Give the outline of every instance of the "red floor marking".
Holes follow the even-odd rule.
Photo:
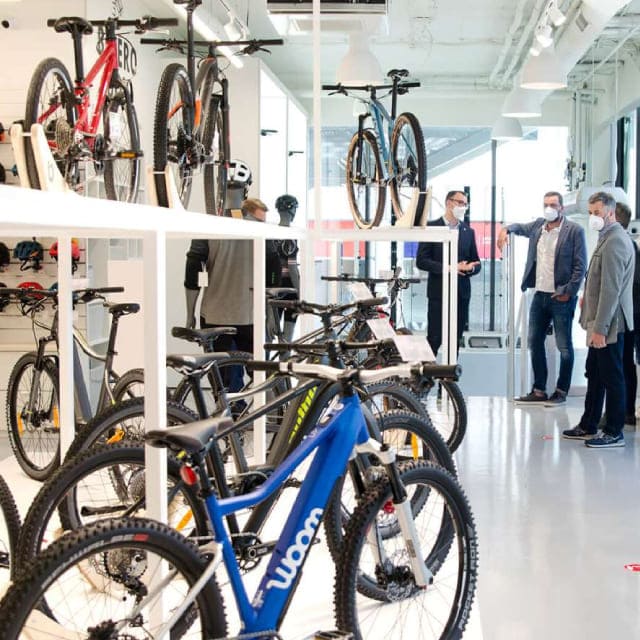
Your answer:
[[[640,563],[634,563],[632,564],[628,564],[624,565],[625,569],[632,572],[636,572],[640,573]]]
[[[554,439],[554,436],[550,435],[543,435],[542,438],[544,440],[550,440]]]

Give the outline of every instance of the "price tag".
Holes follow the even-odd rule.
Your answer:
[[[109,124],[110,130],[109,132],[112,139],[117,139],[121,137],[123,130],[123,126],[122,117],[120,113],[116,112],[109,112]]]
[[[395,335],[394,340],[395,344],[401,357],[404,362],[428,361],[427,362],[435,361],[436,359],[429,345],[424,336],[404,335]]]
[[[396,335],[394,330],[387,318],[376,318],[367,320],[367,324],[372,331],[376,340],[393,339],[397,336]]]
[[[354,282],[349,284],[349,289],[354,300],[366,300],[372,298],[371,292],[367,286],[364,282]]]
[[[200,288],[204,288],[208,287],[208,272],[204,270],[200,270],[198,274],[198,287]]]

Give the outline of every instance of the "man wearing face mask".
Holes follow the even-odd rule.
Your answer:
[[[584,412],[577,426],[562,433],[565,438],[584,440],[587,446],[593,448],[623,447],[625,443],[623,433],[625,402],[625,384],[623,368],[624,331],[633,330],[633,279],[635,263],[635,250],[631,239],[615,217],[616,202],[609,193],[597,192],[589,198],[589,226],[598,233],[598,241],[589,265],[579,323],[587,332],[588,353],[586,362],[587,392],[585,398]],[[599,436],[595,434],[602,413],[606,394],[606,422]]]
[[[530,223],[507,225],[501,230],[498,239],[498,246],[501,250],[508,242],[508,236],[512,233],[529,238],[528,253],[521,288],[523,292],[530,287],[535,289],[529,312],[529,336],[528,341],[534,380],[531,392],[515,399],[516,404],[555,406],[565,403],[570,386],[574,361],[574,353],[572,341],[572,325],[577,299],[577,294],[583,280],[587,263],[585,233],[581,227],[563,216],[563,200],[560,193],[551,191],[545,194],[543,200],[543,216]],[[554,392],[548,397],[546,392],[548,372],[545,347],[545,339],[552,324],[556,345],[560,354],[560,368]]]
[[[439,219],[427,222],[427,226],[446,226],[459,231],[458,244],[458,304],[457,337],[459,342],[468,323],[471,290],[469,278],[480,272],[481,267],[476,244],[475,233],[463,220],[468,207],[467,196],[463,191],[451,191],[446,195],[444,215]],[[419,243],[416,259],[416,267],[429,273],[427,290],[428,304],[428,327],[427,340],[435,356],[442,342],[442,286],[443,280],[442,243]]]

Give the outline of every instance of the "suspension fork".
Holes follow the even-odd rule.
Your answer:
[[[364,130],[364,123],[369,114],[360,114],[358,117],[358,133],[356,161],[356,176],[360,177],[362,169],[362,163]]]
[[[45,355],[46,344],[56,339],[52,336],[38,338],[38,346],[36,354],[36,359],[34,365],[34,374],[31,383],[27,408],[27,412],[29,415],[33,415],[34,411],[40,391],[40,382],[42,373],[44,369]]]

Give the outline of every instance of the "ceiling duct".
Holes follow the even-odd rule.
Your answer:
[[[387,0],[348,0],[344,1],[326,0],[321,0],[321,13],[326,14],[350,14],[368,14],[387,15]],[[313,2],[309,0],[267,0],[267,9],[269,13],[284,14],[312,14],[313,10],[312,8]]]

